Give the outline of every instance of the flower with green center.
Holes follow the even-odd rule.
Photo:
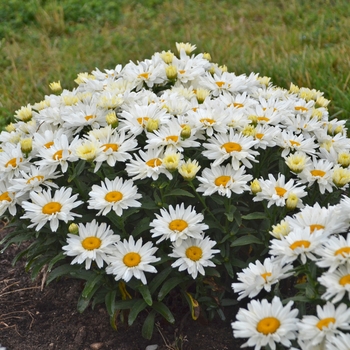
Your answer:
[[[324,344],[324,342],[332,340],[335,335],[341,333],[341,332],[350,329],[350,309],[343,303],[336,307],[332,302],[328,302],[322,307],[317,304],[317,316],[311,315],[305,315],[299,323],[298,325],[299,331],[299,340],[303,341],[310,349],[314,346]]]
[[[210,266],[214,267],[216,266],[210,259],[214,258],[214,254],[220,253],[220,250],[212,249],[216,244],[216,242],[211,240],[207,237],[199,239],[191,238],[191,237],[182,241],[181,246],[173,246],[173,252],[168,256],[176,258],[178,259],[171,265],[174,268],[179,267],[179,271],[187,270],[188,274],[190,274],[194,280],[197,278],[198,272],[204,276],[205,272],[204,267]]]
[[[156,273],[156,269],[152,264],[160,260],[154,255],[158,248],[153,246],[152,242],[146,242],[144,245],[142,238],[138,239],[135,243],[133,236],[130,236],[128,240],[125,239],[116,243],[113,251],[109,258],[109,264],[106,268],[107,274],[113,274],[116,281],[123,280],[127,282],[133,277],[140,280],[143,284],[147,284],[145,272]]]
[[[50,224],[50,229],[55,232],[58,228],[60,220],[66,223],[76,217],[81,217],[81,215],[70,211],[84,202],[77,200],[78,195],[76,194],[72,195],[72,188],[67,188],[61,187],[58,191],[57,189],[52,197],[51,193],[51,189],[45,190],[41,192],[30,192],[30,201],[22,201],[22,207],[25,212],[21,219],[30,219],[32,223],[27,227],[35,227],[36,231],[39,231],[48,221]]]
[[[140,207],[141,203],[137,199],[141,198],[141,194],[139,194],[137,189],[132,180],[124,180],[120,177],[117,177],[112,181],[107,178],[101,182],[101,186],[93,185],[92,189],[89,193],[90,198],[88,201],[89,204],[88,209],[99,210],[98,215],[107,215],[112,210],[119,216],[121,216],[124,210],[130,207]]]
[[[248,338],[248,341],[241,346],[243,347],[248,346],[259,350],[269,344],[269,349],[276,349],[276,343],[283,345],[286,349],[291,347],[291,340],[296,339],[298,319],[296,317],[298,313],[297,309],[291,309],[293,301],[288,302],[284,307],[279,297],[274,297],[270,304],[265,298],[261,302],[253,299],[248,305],[248,310],[241,308],[236,316],[237,320],[231,324],[235,338]]]
[[[99,223],[94,219],[93,221],[85,224],[80,223],[74,233],[68,233],[67,243],[68,244],[62,247],[65,255],[75,257],[70,264],[83,264],[85,261],[85,269],[90,270],[92,261],[95,261],[98,267],[102,269],[104,262],[108,262],[108,255],[113,253],[114,249],[114,244],[120,240],[120,236],[115,234],[106,223]]]
[[[203,235],[204,230],[208,229],[208,226],[201,222],[204,218],[202,214],[198,214],[192,206],[185,207],[183,202],[181,205],[176,205],[175,209],[171,204],[168,209],[160,209],[161,215],[155,214],[156,218],[149,224],[153,228],[149,231],[152,233],[152,237],[161,237],[157,242],[158,243],[166,239],[170,239],[175,245],[177,247],[181,245],[183,240],[185,240],[189,237],[201,239]]]

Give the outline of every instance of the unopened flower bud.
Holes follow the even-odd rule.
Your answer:
[[[192,161],[193,160],[189,159],[187,161],[182,163],[179,167],[178,170],[179,172],[183,177],[186,181],[190,181],[194,179],[197,173],[200,169],[201,168],[196,160]]]
[[[56,82],[53,82],[49,84],[49,87],[53,92],[58,93],[62,91],[62,89],[60,81]]]
[[[287,198],[286,203],[286,208],[289,210],[293,210],[297,207],[299,200],[298,196],[296,194],[292,193],[290,193]]]
[[[207,61],[211,61],[211,57],[210,53],[203,53],[203,58],[209,60]]]
[[[147,120],[146,125],[146,129],[148,132],[152,132],[156,130],[158,130],[159,126],[159,120],[157,119],[153,119],[151,118]]]
[[[78,234],[79,230],[79,226],[75,223],[71,223],[68,228],[69,233],[74,234]]]
[[[348,152],[341,152],[338,154],[338,158],[337,160],[338,162],[341,166],[346,168],[350,166],[350,153]]]
[[[106,121],[109,126],[110,124],[112,128],[116,128],[118,126],[119,122],[115,112],[113,111],[109,113],[106,116]]]
[[[199,104],[203,103],[205,99],[209,96],[210,92],[209,90],[201,88],[198,88],[196,91],[196,97]]]
[[[176,66],[172,65],[170,65],[166,67],[165,72],[166,70],[166,75],[169,80],[175,80],[177,77],[177,70]]]
[[[11,124],[8,124],[5,128],[6,131],[10,133],[11,132],[15,131],[16,129],[13,123],[9,123]]]
[[[190,125],[186,124],[182,127],[182,130],[180,134],[181,138],[184,139],[188,139],[191,135],[191,129]]]
[[[174,56],[174,54],[170,51],[165,52],[164,50],[161,54],[160,52],[160,56],[165,63],[168,64],[172,63]]]
[[[31,120],[32,118],[32,109],[30,105],[29,104],[26,106],[24,106],[20,108],[20,109],[15,112],[15,117],[23,121],[23,122],[27,122]]]
[[[171,172],[176,170],[178,167],[180,159],[180,154],[176,153],[172,154],[169,154],[164,156],[163,160],[163,164],[167,170]]]
[[[339,188],[341,188],[348,184],[350,181],[350,170],[346,169],[343,168],[338,165],[338,167],[334,169],[333,175],[332,178],[334,184]]]
[[[250,185],[251,192],[254,194],[258,194],[257,193],[262,191],[260,184],[258,179],[256,179],[252,181]]]
[[[272,231],[268,232],[277,239],[281,239],[282,236],[287,236],[290,232],[291,230],[287,221],[283,220],[278,224],[272,226]]]
[[[20,142],[21,150],[24,154],[28,155],[32,150],[32,138],[25,138],[27,139],[22,139]]]

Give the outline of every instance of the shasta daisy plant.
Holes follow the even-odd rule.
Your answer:
[[[0,212],[12,228],[2,242],[4,248],[27,240],[30,244],[16,259],[24,257],[34,279],[42,271],[47,270],[47,284],[63,276],[83,279],[84,287],[78,302],[79,312],[91,305],[104,302],[114,328],[119,317],[131,324],[144,312],[142,335],[150,340],[157,318],[162,317],[175,323],[176,309],[174,303],[187,303],[193,317],[226,318],[225,308],[231,305],[233,336],[246,339],[244,345],[259,349],[267,346],[271,348],[343,347],[349,336],[349,312],[344,305],[348,305],[350,289],[349,247],[350,207],[349,191],[350,173],[350,143],[344,121],[331,118],[327,108],[329,102],[322,92],[292,84],[289,88],[276,87],[269,77],[231,72],[225,66],[212,62],[209,53],[195,53],[196,46],[188,43],[177,43],[175,51],[160,51],[146,59],[109,69],[78,73],[75,89],[69,90],[56,83],[49,84],[54,93],[46,95],[42,101],[26,105],[14,113],[13,122],[0,133]]]

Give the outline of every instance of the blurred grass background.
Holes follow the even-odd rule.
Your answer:
[[[346,0],[316,0],[312,1],[294,0],[215,0],[146,0],[142,1],[128,0],[109,1],[105,0],[0,0],[0,128],[7,123],[21,106],[41,101],[50,91],[48,86],[50,82],[60,80],[63,88],[72,89],[75,85],[74,80],[79,72],[91,72],[96,66],[100,69],[113,68],[119,63],[124,65],[130,60],[134,61],[148,59],[154,52],[170,49],[175,52],[175,42],[190,42],[198,47],[195,53],[210,52],[213,61],[225,66],[237,74],[254,72],[271,77],[274,84],[288,89],[291,82],[297,85],[316,89],[325,92],[324,96],[332,101],[329,107],[330,114],[340,119],[348,119],[350,114],[350,97],[349,93],[350,75],[350,2]]]

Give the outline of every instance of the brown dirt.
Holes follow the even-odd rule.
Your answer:
[[[158,344],[157,350],[228,350],[239,349],[242,342],[234,339],[230,325],[230,315],[234,318],[235,310],[226,310],[227,322],[217,320],[206,324],[197,320],[193,321],[189,315],[180,310],[175,316],[176,321],[174,325],[158,321],[152,340],[145,340],[141,335],[142,322],[136,322],[130,327],[124,324],[118,324],[118,331],[114,331],[109,323],[109,317],[104,307],[98,305],[93,311],[90,307],[81,315],[76,309],[76,304],[83,287],[79,280],[69,279],[63,279],[41,288],[42,278],[32,282],[29,274],[25,270],[25,262],[21,261],[12,267],[12,261],[14,257],[21,249],[16,246],[11,246],[0,255],[0,344],[10,350],[141,350],[145,350],[148,345]],[[0,229],[0,241],[6,233],[6,228]]]

